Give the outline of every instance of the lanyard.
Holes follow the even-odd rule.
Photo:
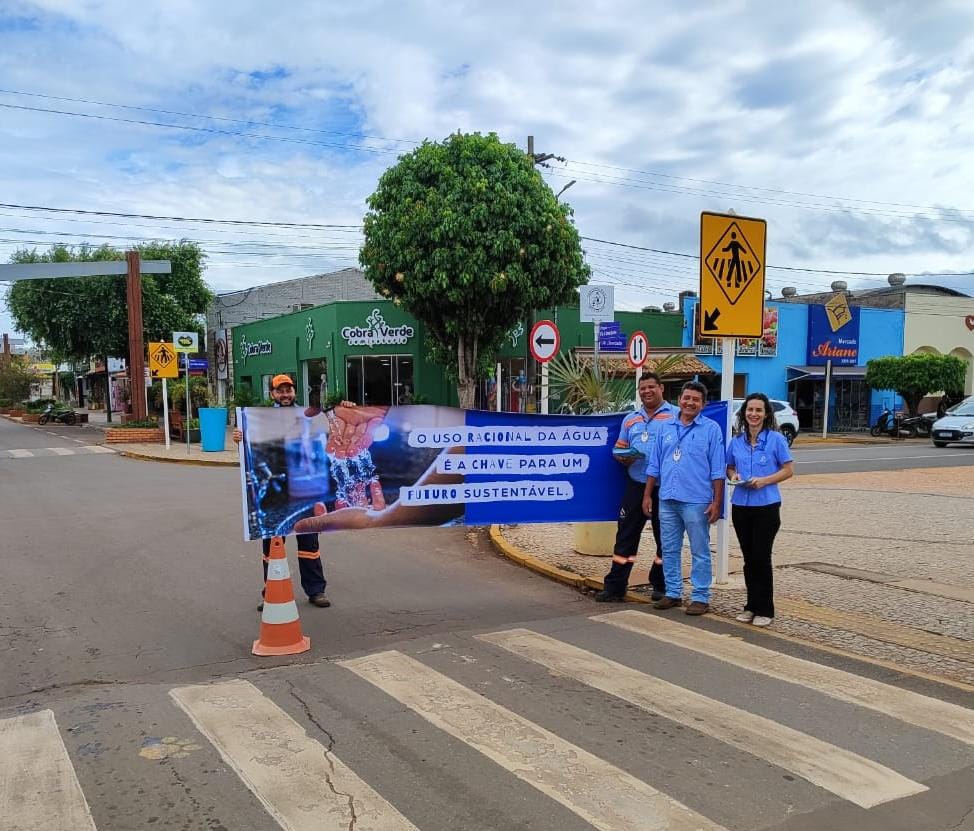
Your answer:
[[[677,445],[673,452],[672,457],[674,461],[679,461],[682,455],[681,446],[684,439],[692,430],[696,425],[696,421],[691,422],[691,424],[684,429],[681,429],[680,421],[678,419],[675,423],[677,434]]]

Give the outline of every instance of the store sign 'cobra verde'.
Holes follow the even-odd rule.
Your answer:
[[[365,321],[366,327],[358,327],[346,326],[341,331],[341,335],[350,346],[404,345],[415,335],[415,329],[410,325],[390,326],[386,323],[380,310],[376,307]]]

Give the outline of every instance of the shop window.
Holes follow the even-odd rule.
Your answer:
[[[391,355],[393,356],[360,356],[346,358],[346,395],[358,404],[384,406],[411,403],[414,395],[413,360],[411,356]]]

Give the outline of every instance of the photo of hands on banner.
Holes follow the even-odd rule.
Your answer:
[[[608,521],[616,520],[626,479],[625,469],[611,458],[623,414],[589,416],[501,413],[422,405],[339,407],[326,411],[296,407],[239,409],[237,422],[243,432],[241,472],[245,539],[361,528],[428,525]]]

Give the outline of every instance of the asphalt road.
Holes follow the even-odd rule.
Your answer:
[[[823,473],[840,473],[937,467],[974,466],[974,445],[951,444],[944,448],[935,448],[929,440],[916,439],[881,443],[860,444],[848,443],[829,445],[803,446],[796,444],[793,448],[797,471],[804,474]]]
[[[419,828],[428,831],[757,828],[781,831],[973,828],[974,736],[969,711],[937,708],[972,705],[965,692],[706,619],[692,621],[683,614],[609,610],[498,558],[472,529],[393,530],[322,537],[332,608],[299,607],[312,652],[292,658],[256,660],[249,649],[258,632],[259,546],[241,541],[239,482],[236,470],[145,463],[94,450],[64,427],[67,438],[0,420],[0,829],[128,829]],[[781,653],[814,662],[770,671]],[[767,646],[730,662],[729,647]],[[835,451],[839,459],[864,449],[847,445]],[[664,629],[639,632],[641,621],[658,622]],[[827,687],[832,669],[845,672]]]

